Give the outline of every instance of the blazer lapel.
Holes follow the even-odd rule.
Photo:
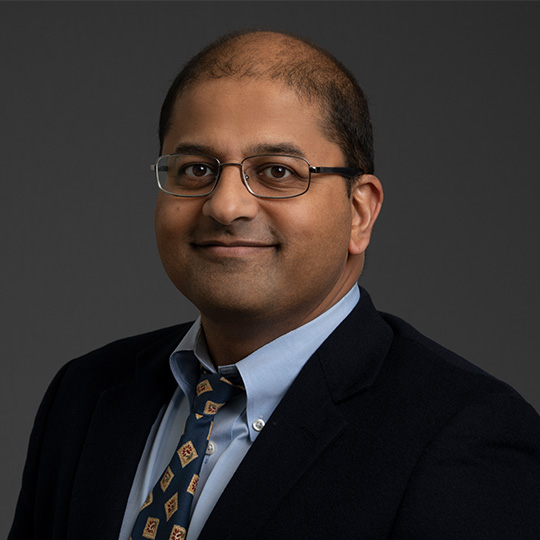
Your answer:
[[[250,449],[223,493],[201,533],[198,540],[212,540],[216,538],[255,538],[259,529],[270,518],[276,506],[305,470],[345,427],[345,423],[333,405],[318,362],[311,362],[308,370],[304,370],[294,384],[294,393],[288,392]],[[311,381],[315,384],[304,384]]]
[[[137,361],[141,366],[135,378],[103,392],[96,406],[81,455],[73,492],[68,532],[68,537],[78,540],[117,539],[136,469],[150,430],[161,408],[170,398],[176,385],[168,366],[168,357],[183,336],[175,331],[174,336],[157,343],[138,355]]]
[[[255,538],[274,512],[275,508],[303,474],[332,443],[348,426],[335,404],[364,390],[372,384],[390,345],[392,332],[375,310],[366,291],[362,290],[362,296],[358,306],[332,334],[306,364],[250,449],[220,498],[199,536],[199,540]]]

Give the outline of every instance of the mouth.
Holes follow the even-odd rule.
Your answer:
[[[273,243],[248,240],[234,240],[224,241],[211,239],[193,242],[192,247],[199,252],[214,256],[225,257],[243,257],[261,255],[277,248],[277,245]]]

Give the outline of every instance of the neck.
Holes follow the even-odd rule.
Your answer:
[[[201,313],[201,322],[210,356],[215,366],[227,365],[238,362],[260,348],[281,336],[302,326],[319,316],[339,301],[348,292],[349,288],[329,298],[315,308],[293,318],[280,317],[277,324],[275,318],[271,320],[258,320],[251,314],[238,315],[230,313],[212,317]]]
[[[215,366],[221,366],[236,363],[270,342],[293,329],[287,326],[262,324],[256,324],[253,320],[217,321],[201,315],[201,322],[209,352]]]

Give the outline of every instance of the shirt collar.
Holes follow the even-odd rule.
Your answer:
[[[262,420],[266,423],[274,410],[283,397],[306,362],[333,331],[346,317],[356,305],[360,297],[359,287],[355,285],[339,302],[315,319],[267,344],[235,364],[220,367],[219,372],[226,376],[240,374],[246,390],[247,401],[246,412],[250,437],[253,441],[259,432],[252,427],[255,421]],[[199,378],[199,362],[208,370],[215,373],[216,369],[210,358],[202,330],[199,316],[170,357],[170,366],[173,374],[183,392],[192,403],[194,396],[194,389]]]

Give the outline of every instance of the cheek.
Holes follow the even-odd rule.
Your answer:
[[[299,267],[304,267],[311,265],[319,267],[326,267],[339,266],[339,261],[345,262],[348,254],[351,226],[351,215],[350,208],[342,203],[338,204],[330,198],[320,204],[314,205],[302,212],[292,212],[289,216],[294,218],[287,223],[281,222],[281,229],[291,231],[289,246]]]
[[[176,231],[184,231],[190,224],[194,222],[196,216],[200,211],[201,203],[199,199],[184,199],[160,193],[157,200],[155,214],[155,224],[156,232],[173,233]]]
[[[155,214],[155,230],[157,245],[161,256],[164,261],[169,257],[177,256],[181,250],[182,243],[182,239],[186,238],[189,226],[192,221],[189,206],[182,204],[186,201],[158,201]]]

